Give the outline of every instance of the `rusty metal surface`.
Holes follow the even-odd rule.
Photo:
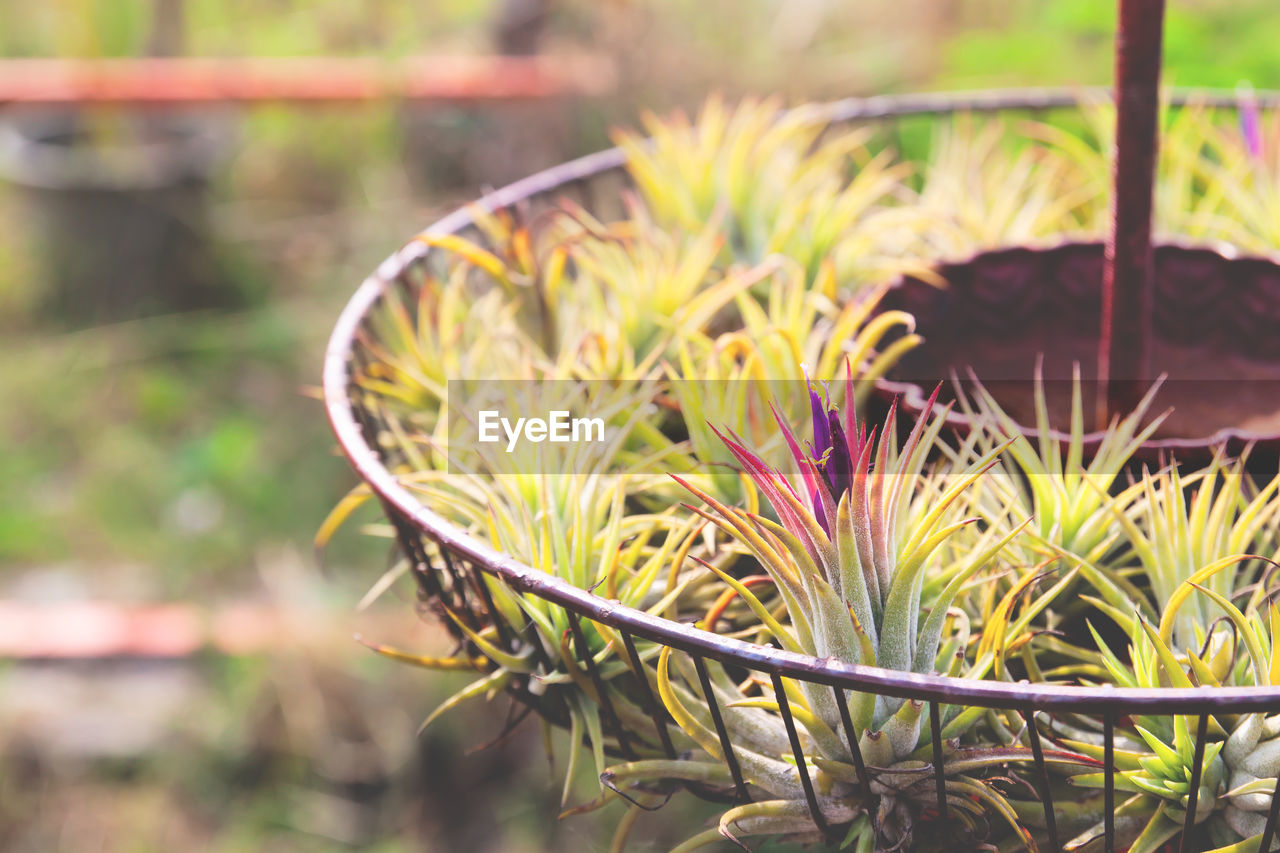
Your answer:
[[[1155,172],[1158,155],[1159,87],[1165,0],[1121,0],[1115,65],[1116,139],[1113,161],[1112,228],[1107,241],[1102,284],[1101,323],[1097,370],[1099,380],[1095,422],[1096,428],[1104,429],[1112,413],[1130,411],[1142,396],[1133,397],[1134,380],[1151,379],[1151,317],[1153,302],[1152,220]]]
[[[1056,350],[1057,357],[1045,360],[1044,371],[1049,383],[1069,384],[1073,358],[1081,364],[1087,388],[1097,379],[1088,358],[1100,336],[1098,317],[1105,246],[1100,243],[1067,241],[1050,245],[983,250],[967,259],[939,264],[936,272],[949,283],[945,290],[910,275],[894,284],[878,310],[904,310],[916,317],[916,330],[931,344],[909,353],[876,389],[882,399],[897,398],[905,412],[921,412],[936,382],[947,381],[953,369],[963,379],[970,364],[988,385],[1020,381],[1029,391],[1036,361],[1030,348],[1014,369],[1009,354],[1018,342]],[[1151,316],[1152,373],[1168,372],[1167,391],[1203,391],[1222,405],[1199,407],[1210,411],[1205,422],[1228,419],[1227,409],[1252,394],[1262,409],[1280,410],[1280,339],[1267,331],[1280,325],[1280,258],[1239,254],[1229,247],[1165,243],[1153,248],[1155,307]],[[1280,432],[1255,419],[1251,425],[1211,426],[1192,434],[1158,433],[1135,454],[1135,462],[1154,463],[1173,455],[1185,462],[1207,462],[1218,448],[1237,455],[1249,448],[1261,463],[1280,457]],[[1150,387],[1147,380],[1112,380],[1128,396],[1140,396]],[[948,414],[950,428],[966,434],[974,424],[962,411]],[[1086,456],[1091,456],[1106,433],[1096,430],[1083,435]],[[1252,377],[1230,375],[1239,365],[1251,368]],[[1070,436],[1053,430],[1048,437],[1065,445]],[[1004,363],[982,360],[998,348]],[[1189,408],[1177,427],[1196,420]],[[1161,411],[1169,400],[1158,397],[1153,411]]]

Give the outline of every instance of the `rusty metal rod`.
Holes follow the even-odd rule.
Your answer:
[[[666,723],[665,710],[658,704],[649,681],[646,670],[634,643],[634,639],[629,633],[623,632],[621,636],[633,672],[641,688],[642,705],[653,722],[667,758],[675,760],[676,754]]]
[[[1207,736],[1208,715],[1204,714],[1199,716],[1186,812],[1178,853],[1192,853],[1190,836],[1196,823],[1196,816],[1204,755]]]
[[[838,687],[833,687],[843,728],[853,761],[860,788],[866,801],[870,803],[873,795],[870,785],[870,777],[861,752],[859,743],[860,737],[855,729],[852,721],[845,691]]]
[[[724,759],[734,782],[737,802],[746,803],[751,801],[732,740],[725,725],[709,676],[704,658],[693,654],[693,660],[711,719],[718,736]]]
[[[1104,733],[1104,853],[1115,853],[1115,791],[1114,734],[1115,718],[1111,713],[1103,714]]]
[[[792,750],[802,787],[812,819],[820,834],[827,838],[831,838],[831,829],[821,810],[800,739],[781,676],[775,673],[771,676],[773,691],[779,707],[779,712],[785,727]]]
[[[1150,380],[1150,347],[1153,281],[1152,220],[1154,178],[1158,147],[1159,82],[1165,0],[1120,0],[1115,70],[1116,138],[1113,166],[1112,230],[1107,241],[1103,278],[1098,367],[1097,428],[1104,429],[1111,415],[1129,411],[1142,395],[1144,380]]]
[[[948,806],[947,802],[942,744],[941,713],[940,704],[936,701],[932,701],[929,708],[935,784],[939,820],[944,822],[948,820]]]
[[[1273,788],[1271,804],[1268,810],[1268,815],[1258,849],[1262,853],[1270,853],[1278,815],[1280,811],[1280,779],[1275,788]]]
[[[1056,821],[1056,812],[1054,808],[1050,781],[1039,734],[1036,726],[1035,711],[1023,712],[1037,773],[1037,785],[1043,808],[1050,851],[1054,853],[1061,853],[1061,846],[1058,836]]]
[[[631,745],[624,726],[622,726],[616,713],[606,685],[581,627],[579,615],[571,611],[567,613],[568,622],[578,656],[584,664],[595,692],[595,698],[600,709],[605,733],[615,735],[622,754],[626,760],[631,761],[638,758]]]

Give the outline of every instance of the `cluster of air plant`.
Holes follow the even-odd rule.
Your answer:
[[[975,383],[976,413],[996,432],[981,445],[1015,434],[1007,460],[1012,477],[991,477],[993,506],[1007,507],[1009,493],[1017,495],[1013,517],[1039,519],[1021,538],[1031,553],[1056,553],[1075,566],[1087,587],[1076,596],[1078,604],[1059,608],[1046,623],[1056,636],[1040,637],[1041,658],[1059,663],[1041,668],[1034,658],[1028,660],[1027,671],[1041,679],[1135,687],[1275,685],[1270,595],[1266,579],[1280,539],[1280,475],[1258,484],[1249,476],[1244,460],[1229,461],[1221,452],[1205,468],[1183,475],[1176,465],[1142,473],[1126,485],[1119,478],[1134,451],[1164,416],[1140,428],[1155,388],[1129,417],[1112,422],[1086,468],[1079,380],[1073,386],[1072,427],[1061,443],[1051,436],[1043,385],[1036,384],[1038,451],[981,385]],[[1117,788],[1127,795],[1115,814],[1119,842],[1133,851],[1155,851],[1183,830],[1195,766],[1196,718],[1150,714],[1125,720],[1116,735]],[[1194,820],[1222,850],[1244,850],[1262,830],[1280,762],[1269,756],[1280,722],[1262,714],[1208,716]],[[1053,719],[1047,722],[1063,746],[1101,760],[1101,726],[1096,722]],[[1086,851],[1101,846],[1104,826],[1100,802],[1072,815],[1079,834],[1067,848]],[[1094,772],[1073,775],[1071,783],[1086,788],[1101,788],[1105,775]],[[1062,632],[1073,624],[1083,624],[1090,642],[1068,642]]]
[[[865,528],[849,527],[850,494],[873,495],[876,470],[893,483],[914,451],[937,441],[922,418],[899,455],[868,450],[877,439],[814,399],[814,441],[803,450],[781,417],[778,428],[799,464],[789,476],[766,464],[734,435],[721,438],[773,511],[773,517],[723,503],[690,486],[704,505],[694,510],[730,540],[720,547],[764,571],[760,576],[709,566],[728,588],[708,614],[709,628],[821,657],[906,669],[893,643],[877,648],[886,625],[908,625],[925,635],[924,654],[910,657],[910,668],[965,677],[1009,677],[1000,656],[1022,648],[1025,674],[1038,679],[1138,687],[1278,684],[1280,609],[1271,603],[1266,580],[1280,525],[1280,476],[1255,486],[1241,462],[1219,458],[1183,479],[1174,467],[1143,475],[1127,487],[1118,478],[1130,455],[1161,419],[1142,424],[1151,396],[1130,416],[1116,421],[1086,465],[1079,384],[1074,384],[1073,427],[1063,442],[1041,440],[1038,451],[979,384],[974,439],[913,473],[910,489],[929,511],[907,516],[916,543],[932,543],[940,579],[924,586],[912,620],[890,619],[876,607],[871,576],[851,577],[839,571],[876,563],[877,535],[896,528],[864,516]],[[788,699],[817,774],[824,812],[850,824],[849,839],[868,849],[888,849],[911,832],[928,833],[928,784],[890,773],[929,767],[928,733],[919,728],[920,707],[872,696],[853,696],[850,707],[868,763],[893,784],[873,785],[874,803],[860,796],[829,690],[787,682]],[[1280,766],[1280,715],[1251,714],[1208,717],[1194,820],[1221,851],[1244,851],[1261,833]],[[1196,718],[1151,714],[1124,720],[1117,733],[1117,788],[1125,795],[1115,815],[1120,842],[1134,851],[1155,851],[1183,830],[1195,760]],[[772,685],[755,677],[737,685],[713,667],[717,696],[758,802],[728,810],[717,827],[689,840],[690,848],[726,836],[774,834],[817,839],[778,717],[733,716],[736,708],[778,710]],[[946,721],[948,783],[982,804],[975,816],[1007,815],[1016,839],[1032,847],[1039,823],[1038,806],[984,781],[982,773],[1016,776],[1026,732],[989,712],[968,710]],[[1103,836],[1101,789],[1103,748],[1101,725],[1048,717],[1042,722],[1066,751],[1049,759],[1081,792],[1060,791],[1060,827],[1076,835],[1066,849],[1100,850]],[[664,702],[709,758],[697,773],[706,782],[721,755],[690,667],[665,653],[657,674]],[[1022,566],[1057,556],[1064,567],[1053,584],[1012,621],[1009,609],[1039,577],[1037,564],[1000,595],[1000,563]],[[987,521],[982,540],[948,548],[980,528],[976,520],[943,522],[951,502]],[[1133,644],[1117,651],[1093,626],[1100,618],[1114,621]],[[1078,596],[1087,609],[1054,602],[1079,576],[1095,589]],[[986,567],[985,593],[950,598],[971,573]],[[642,762],[625,767],[632,796],[653,782]],[[959,631],[962,614],[965,639],[950,641],[936,657],[932,630]],[[1080,620],[1093,642],[1072,643],[1062,638],[1067,620]],[[1066,662],[1042,671],[1032,654],[1034,638],[1044,658]],[[1041,437],[1049,434],[1043,390],[1037,392]],[[958,478],[945,489],[928,484],[941,471]],[[1000,477],[990,466],[998,456],[1013,476]],[[856,547],[839,547],[844,542],[869,543],[870,563]],[[877,745],[881,731],[897,735]]]
[[[902,354],[919,343],[912,316],[900,311],[884,311],[874,315],[884,287],[840,303],[833,264],[823,264],[812,287],[797,267],[776,255],[769,263],[774,269],[763,281],[769,286],[763,304],[744,292],[736,299],[742,327],[715,335],[689,335],[682,340],[676,358],[665,363],[669,392],[688,434],[689,454],[670,457],[676,463],[671,468],[725,501],[736,504],[743,496],[743,481],[714,425],[749,437],[768,459],[785,449],[769,408],[780,408],[789,418],[796,418],[810,405],[805,389],[806,369],[818,376],[834,376],[841,361],[856,365],[858,379],[852,386],[851,405],[865,399],[875,378],[883,376]]]
[[[639,512],[628,500],[657,475],[642,469],[605,474],[593,470],[593,460],[561,456],[518,459],[498,450],[480,459],[483,469],[474,469],[458,458],[448,467],[402,473],[402,485],[457,528],[468,532],[498,552],[511,555],[534,568],[633,608],[674,617],[674,605],[707,608],[719,592],[701,572],[674,570],[688,552],[702,549],[698,526],[674,510]],[[441,670],[475,670],[478,677],[432,711],[422,726],[469,701],[509,693],[570,734],[562,801],[568,809],[573,785],[584,762],[594,763],[596,776],[606,771],[606,753],[624,749],[652,759],[666,754],[635,685],[633,661],[624,654],[620,637],[605,625],[572,617],[566,610],[531,593],[518,591],[429,545],[426,558],[440,570],[436,582],[444,587],[431,611],[460,635],[460,646],[449,658],[431,658],[379,645],[374,650],[411,664]],[[400,559],[377,585],[375,594],[415,569],[407,559]],[[657,647],[641,646],[638,653],[642,666],[652,663]],[[483,602],[483,608],[457,605],[459,597]],[[676,732],[673,743],[681,750],[691,745]],[[618,423],[614,434],[622,441],[628,424]],[[618,730],[631,733],[622,741]]]
[[[1275,615],[1266,580],[1278,544],[1280,475],[1260,486],[1250,479],[1241,460],[1230,464],[1219,454],[1209,466],[1184,478],[1175,466],[1144,476],[1109,502],[1109,508],[1129,547],[1130,559],[1088,569],[1087,576],[1097,593],[1084,596],[1099,618],[1112,620],[1132,641],[1127,649],[1113,649],[1091,625],[1102,675],[1112,683],[1133,687],[1256,686],[1277,684],[1280,661],[1272,641]],[[1280,766],[1280,741],[1274,741],[1280,720],[1261,714],[1216,714],[1208,717],[1194,823],[1204,823],[1213,842],[1227,849],[1261,833]],[[1133,850],[1154,850],[1183,829],[1194,767],[1194,717],[1137,717],[1121,735],[1117,752],[1118,788],[1133,795],[1119,809],[1121,834],[1133,840]],[[1076,779],[1082,785],[1101,785],[1100,776]],[[1244,610],[1235,602],[1246,596]]]
[[[1125,542],[1110,511],[1111,493],[1139,447],[1157,430],[1169,413],[1147,417],[1160,383],[1156,382],[1130,413],[1114,417],[1086,459],[1084,406],[1078,365],[1072,379],[1068,432],[1056,432],[1050,414],[1041,367],[1037,366],[1033,390],[1035,412],[1034,439],[1006,412],[979,379],[970,375],[968,394],[959,395],[966,414],[982,428],[975,431],[975,440],[983,449],[1007,442],[1008,452],[1001,457],[1001,464],[982,480],[975,505],[985,517],[996,520],[1004,515],[1030,525],[1019,541],[1028,562],[1063,556],[1079,562],[1085,571],[1123,556]]]
[[[928,228],[918,235],[922,245],[913,248],[934,257],[955,258],[983,249],[1009,245],[1027,245],[1082,236],[1096,224],[1106,192],[1099,192],[1087,171],[1052,148],[1012,133],[1001,119],[981,121],[963,115],[950,124],[939,124],[917,203],[927,215]]]
[[[1276,225],[1280,204],[1280,116],[1273,111],[1263,112],[1245,88],[1237,110],[1216,109],[1196,103],[1164,111],[1156,181],[1154,224],[1158,238],[1202,242],[1222,242],[1249,252],[1272,255],[1280,246],[1280,231]],[[1098,100],[1082,103],[1085,128],[1078,132],[1050,123],[1027,123],[1025,134],[1043,145],[1039,155],[1051,161],[1055,172],[1069,175],[1070,199],[1077,204],[1073,218],[1083,233],[1100,239],[1108,222],[1107,209],[1111,179],[1109,154],[1114,142],[1115,114],[1112,103]]]
[[[795,260],[812,279],[823,261],[834,260],[842,286],[857,289],[906,272],[925,275],[932,260],[962,256],[984,248],[1103,236],[1108,218],[1114,109],[1108,102],[1083,102],[1084,128],[1033,120],[1016,123],[964,115],[937,125],[926,162],[906,162],[865,127],[834,131],[823,108],[806,107],[784,112],[777,101],[747,101],[732,110],[713,97],[694,121],[679,113],[664,120],[649,115],[644,122],[645,137],[619,134],[617,140],[628,156],[628,169],[654,219],[663,227],[693,234],[713,226],[724,236],[723,254],[751,264],[777,253]],[[1280,245],[1274,213],[1280,204],[1280,119],[1262,113],[1246,95],[1239,113],[1193,105],[1167,111],[1158,165],[1155,225],[1161,236],[1230,243],[1252,252],[1271,253]]]
[[[812,281],[823,263],[833,262],[843,285],[853,287],[886,280],[905,270],[922,268],[921,259],[900,252],[906,235],[925,227],[925,212],[916,205],[907,180],[915,169],[886,149],[873,150],[871,128],[835,129],[821,107],[802,107],[784,112],[777,100],[746,101],[730,111],[718,97],[708,101],[695,122],[678,113],[666,120],[649,115],[643,121],[646,137],[618,133],[616,141],[628,156],[627,168],[656,219],[666,227],[695,233],[722,216],[728,254],[752,263],[779,253],[798,263]]]
[[[1190,234],[1225,241],[1247,251],[1271,255],[1280,245],[1280,228],[1277,217],[1280,212],[1280,128],[1274,111],[1264,117],[1248,92],[1243,94],[1237,125],[1223,120],[1206,109],[1186,110],[1186,121],[1193,122],[1202,142],[1185,170],[1195,185],[1186,194],[1190,198],[1179,207],[1188,212],[1182,220],[1171,224],[1175,228],[1190,226],[1202,232]]]
[[[1036,383],[1038,452],[1024,436],[1015,439],[1009,455],[1011,477],[990,479],[1000,507],[1010,492],[1020,496],[1014,516],[1038,518],[1023,539],[1034,553],[1056,553],[1075,566],[1087,587],[1047,620],[1039,655],[1027,658],[1027,671],[1038,679],[1132,687],[1205,686],[1260,684],[1263,641],[1242,642],[1246,622],[1254,636],[1265,630],[1264,561],[1252,554],[1272,555],[1276,548],[1279,478],[1258,486],[1248,477],[1244,462],[1219,455],[1206,467],[1183,477],[1175,465],[1122,482],[1118,475],[1134,466],[1129,457],[1164,417],[1140,425],[1156,389],[1126,418],[1113,420],[1086,467],[1079,379],[1074,383],[1070,434],[1052,438],[1042,384]],[[1153,851],[1182,831],[1195,761],[1195,718],[1152,714],[1126,721],[1117,734],[1118,788],[1130,795],[1115,813],[1119,840],[1137,851]],[[1259,764],[1262,715],[1220,716],[1209,717],[1199,775],[1195,823],[1205,823],[1210,838],[1228,850],[1261,833],[1277,767]],[[1102,759],[1101,728],[1097,722],[1051,719],[1048,725],[1068,748]],[[1100,804],[1094,800],[1090,809],[1072,814],[1079,834],[1067,847],[1080,851],[1101,847],[1104,825]],[[977,409],[1000,438],[1019,430],[981,385],[976,385]],[[1071,782],[1087,788],[1101,787],[1105,777],[1099,772],[1075,775]],[[1242,594],[1250,596],[1248,620],[1231,601]],[[1262,782],[1241,767],[1244,763],[1273,777]]]
[[[823,263],[816,282],[807,282],[798,266],[778,255],[754,265],[719,266],[720,237],[710,229],[684,242],[655,227],[637,208],[630,219],[605,226],[568,204],[533,230],[504,217],[482,217],[487,245],[449,236],[427,235],[436,260],[420,272],[416,302],[394,288],[379,307],[353,384],[382,453],[407,489],[444,518],[499,551],[575,585],[672,619],[709,609],[720,590],[699,564],[719,559],[697,524],[681,512],[664,470],[684,471],[691,479],[723,473],[698,432],[710,417],[739,410],[728,395],[802,380],[805,360],[826,371],[845,358],[866,373],[857,393],[917,339],[910,334],[911,317],[896,312],[871,319],[877,295],[841,303],[831,263]],[[442,606],[436,609],[463,641],[458,654],[441,660],[378,648],[427,667],[480,669],[482,675],[439,708],[438,714],[473,698],[511,691],[569,729],[573,745],[565,791],[584,743],[602,771],[604,754],[622,749],[613,720],[630,730],[648,718],[637,703],[634,662],[620,654],[621,639],[606,627],[583,619],[575,627],[564,609],[473,572],[485,600],[484,612]],[[470,441],[479,407],[508,412],[558,410],[603,418],[609,439],[603,443],[507,447]],[[362,486],[336,510],[317,539],[321,543],[372,494]],[[624,749],[653,761],[664,755],[650,735],[630,738]],[[376,587],[379,592],[413,569],[401,559]],[[442,573],[445,601],[456,599],[460,583]],[[638,657],[646,667],[656,658],[658,647],[641,644]],[[883,348],[886,335],[906,326],[906,336]],[[761,299],[749,292],[753,281],[770,284]],[[660,415],[674,404],[674,427]],[[447,557],[428,545],[437,563]],[[740,494],[733,484],[716,493]]]
[[[830,129],[817,109],[780,116],[775,103],[710,104],[698,121],[649,122],[653,142],[621,139],[637,189],[617,221],[603,221],[569,201],[530,219],[476,212],[479,237],[422,235],[432,252],[404,288],[389,289],[363,331],[351,389],[388,467],[425,506],[496,550],[607,599],[731,637],[852,664],[970,679],[1132,686],[1280,685],[1280,612],[1272,602],[1280,526],[1280,478],[1256,482],[1242,461],[1221,456],[1200,471],[1139,470],[1132,456],[1159,425],[1148,398],[1087,450],[1078,384],[1066,434],[1053,439],[1042,389],[1031,438],[979,383],[956,394],[975,428],[957,439],[935,401],[901,431],[895,408],[875,430],[856,420],[872,382],[918,341],[910,315],[875,311],[886,280],[900,270],[985,246],[1093,232],[1105,216],[1106,138],[1027,123],[1028,143],[1008,148],[1003,125],[962,118],[938,133],[928,164],[904,167],[865,131]],[[439,613],[460,640],[455,654],[437,659],[376,647],[413,664],[478,673],[438,714],[473,698],[510,692],[571,733],[571,767],[591,759],[603,783],[595,807],[625,796],[639,809],[656,807],[680,785],[727,788],[733,783],[702,684],[706,675],[751,797],[683,847],[760,834],[818,840],[774,682],[637,640],[638,667],[616,632],[465,566],[435,572]],[[1046,835],[1030,772],[1029,723],[1058,747],[1045,752],[1069,850],[1101,849],[1102,730],[1085,718],[942,708],[942,745],[933,744],[924,704],[781,679],[822,813],[856,850],[939,849],[961,842],[1034,850]],[[1194,823],[1223,852],[1255,848],[1280,768],[1280,714],[1210,715],[1200,767],[1194,767],[1198,719],[1154,714],[1116,721],[1117,824],[1123,844],[1153,852],[1182,830],[1194,771],[1200,780]],[[1173,115],[1161,165],[1161,220],[1184,230],[1269,248],[1267,205],[1277,183],[1269,125],[1246,114],[1242,131],[1201,109]],[[497,409],[558,408],[606,420],[608,442],[514,451],[456,440],[474,428],[469,393],[498,395]],[[670,715],[675,760],[655,735],[643,683]],[[941,748],[951,823],[938,821],[932,760]],[[335,510],[319,541],[372,495],[362,486]],[[865,791],[845,735],[844,707],[870,779]],[[400,558],[369,597],[422,567]],[[439,568],[447,555],[427,543],[424,556]]]
[[[703,622],[709,630],[726,620],[730,634],[743,624],[750,639],[816,657],[903,671],[977,679],[989,676],[1004,651],[1025,641],[1031,623],[1070,579],[1069,573],[1014,612],[1014,603],[1041,579],[1037,569],[1024,570],[1016,592],[984,612],[968,600],[979,576],[1021,567],[1006,564],[1006,551],[1022,526],[1003,531],[957,514],[967,491],[995,462],[1004,447],[962,454],[946,465],[930,464],[946,414],[929,406],[900,448],[896,440],[896,414],[891,410],[879,434],[856,422],[851,404],[841,412],[812,390],[813,442],[803,448],[784,417],[777,415],[777,426],[792,454],[786,469],[771,466],[733,435],[720,435],[751,487],[765,498],[774,516],[729,505],[689,483],[680,481],[702,505],[689,508],[727,537],[717,560],[703,563],[740,601],[732,611],[723,596]],[[820,685],[782,680],[792,714],[802,730],[810,767],[817,768],[819,803],[830,824],[850,823],[859,849],[909,849],[915,835],[925,836],[936,795],[929,732],[923,728],[924,703],[868,694],[837,692]],[[793,762],[773,685],[756,677],[737,684],[712,664],[713,682],[744,778],[762,799],[726,812],[718,827],[689,840],[688,849],[727,836],[770,834],[814,838],[798,768]],[[1031,754],[1009,730],[978,733],[982,715],[953,708],[944,717],[943,731],[947,798],[973,839],[985,836],[987,820],[999,815],[1019,837],[1027,833],[1001,784],[1010,767],[1031,760]],[[724,758],[690,664],[664,649],[657,667],[658,690],[672,717],[703,750],[701,776],[711,777]],[[624,776],[632,797],[666,776],[664,767],[639,763],[609,777],[616,787]],[[855,761],[840,734],[845,703],[870,775],[870,797],[859,787]],[[1055,753],[1048,760],[1070,766],[1090,763],[1084,757]],[[942,548],[966,533],[964,547]],[[851,370],[844,399],[855,395]]]

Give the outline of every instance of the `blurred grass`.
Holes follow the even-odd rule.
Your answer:
[[[982,17],[978,28],[952,40],[944,50],[939,80],[964,86],[1025,85],[1029,83],[1076,85],[1107,85],[1111,78],[1116,3],[1112,0],[1052,0],[1048,2],[985,3],[992,13]],[[1164,81],[1170,85],[1232,88],[1243,79],[1262,89],[1280,83],[1280,55],[1273,49],[1280,35],[1280,22],[1267,0],[1242,0],[1225,4],[1213,0],[1189,0],[1168,3],[1164,47]]]
[[[406,709],[460,687],[465,677],[443,676],[424,684],[420,674],[395,664],[349,652],[329,657],[297,649],[267,658],[207,658],[188,663],[96,663],[93,674],[63,665],[56,674],[96,683],[95,702],[108,705],[103,682],[153,701],[157,679],[196,681],[156,746],[144,754],[80,758],[52,751],[8,714],[0,745],[0,848],[12,852],[161,850],[258,851],[290,850],[474,851],[605,850],[622,804],[558,823],[560,775],[546,760],[532,719],[502,744],[475,751],[504,730],[506,701],[441,719],[421,736],[415,735],[417,721]],[[660,814],[642,816],[635,850],[665,850],[710,813],[702,804],[677,800]],[[578,780],[572,805],[594,798],[596,787],[585,775]],[[32,689],[33,675],[10,671],[7,690]],[[66,722],[103,725],[102,714],[66,712]],[[43,672],[37,686],[59,688],[51,670]],[[563,734],[555,736],[559,756],[568,752]]]
[[[52,572],[73,577],[80,593],[102,598],[209,599],[262,594],[263,575],[285,555],[304,553],[323,514],[356,481],[334,449],[321,406],[304,391],[318,383],[321,350],[340,307],[364,275],[418,228],[504,170],[527,171],[540,163],[473,162],[467,175],[440,150],[474,149],[511,129],[494,110],[453,107],[437,112],[431,135],[414,140],[402,104],[384,103],[361,108],[302,112],[276,105],[239,116],[237,148],[214,181],[215,230],[224,266],[256,301],[237,312],[157,318],[70,333],[42,324],[35,312],[42,285],[24,198],[0,186],[0,595]],[[555,786],[531,723],[512,744],[469,757],[462,753],[501,730],[504,709],[443,721],[422,739],[412,737],[417,722],[460,681],[389,665],[344,641],[343,650],[281,649],[265,656],[197,661],[200,701],[162,751],[128,760],[64,765],[30,744],[0,743],[0,847],[17,850],[600,850],[616,812],[557,824]],[[548,31],[550,49],[587,48],[616,56],[624,83],[616,98],[571,109],[561,158],[602,145],[609,122],[630,121],[639,107],[693,106],[711,89],[783,93],[793,99],[916,90],[1040,84],[1104,84],[1111,78],[1113,0],[798,0],[783,5],[769,0],[561,0]],[[211,55],[400,55],[436,51],[484,51],[497,2],[350,3],[345,0],[187,0],[187,52]],[[1280,21],[1270,0],[1177,0],[1170,4],[1166,40],[1167,81],[1180,85],[1280,87]],[[0,0],[0,56],[125,56],[140,53],[148,37],[150,0],[59,0],[46,5]],[[310,578],[330,607],[349,607],[383,569],[386,545],[350,532],[328,554],[326,581]],[[699,807],[687,802],[641,820],[637,850],[658,849],[697,828]],[[328,763],[353,750],[373,761],[367,789],[334,779]],[[909,125],[903,142],[924,145],[929,128]]]

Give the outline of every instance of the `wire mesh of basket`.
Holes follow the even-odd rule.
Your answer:
[[[497,583],[564,608],[585,679],[590,681],[612,751],[628,760],[642,743],[672,759],[678,757],[669,730],[672,722],[656,695],[641,657],[656,645],[687,655],[693,662],[733,786],[725,790],[689,784],[700,795],[739,803],[751,796],[708,673],[708,661],[771,681],[813,822],[827,837],[838,837],[819,806],[813,777],[782,680],[789,679],[830,688],[840,712],[844,738],[863,790],[869,795],[873,769],[864,762],[849,711],[848,691],[927,702],[938,815],[945,821],[948,812],[941,722],[959,707],[1015,711],[1025,722],[1049,849],[1062,849],[1039,721],[1064,714],[1091,719],[1102,732],[1105,811],[1105,850],[1115,850],[1116,767],[1114,759],[1116,727],[1135,714],[1190,717],[1196,733],[1185,830],[1192,829],[1209,721],[1214,714],[1280,713],[1280,688],[1185,688],[1135,689],[968,680],[887,670],[814,658],[723,636],[627,607],[537,570],[491,548],[438,514],[403,486],[392,472],[402,461],[378,437],[384,426],[350,379],[368,359],[369,315],[393,288],[412,293],[434,253],[421,243],[412,243],[389,258],[361,286],[338,319],[325,357],[324,388],[327,413],[345,455],[379,500],[419,586],[420,598],[453,615],[450,624],[494,628],[504,651],[516,651],[522,641],[495,609],[490,584]],[[565,197],[602,217],[621,212],[620,197],[629,184],[621,151],[613,149],[564,164],[501,189],[435,223],[424,233],[459,234],[484,241],[474,224],[475,210],[507,210],[526,220]],[[1081,98],[1100,94],[1065,90],[1018,90],[942,96],[930,95],[852,99],[831,104],[815,117],[837,125],[867,123],[892,136],[902,118],[970,112],[1022,115],[1076,108]],[[630,671],[615,677],[648,713],[650,729],[621,724],[584,637],[583,623],[607,626],[622,642],[618,652]],[[554,691],[532,689],[527,680],[510,686],[514,695],[553,722],[564,722]],[[1173,102],[1233,107],[1235,95],[1174,93]],[[1259,849],[1271,850],[1280,797],[1272,796]],[[1258,94],[1260,103],[1280,103],[1275,95]],[[545,653],[536,642],[531,654]]]

